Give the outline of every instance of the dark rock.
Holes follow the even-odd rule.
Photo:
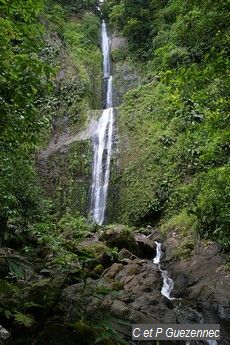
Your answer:
[[[74,345],[78,344],[85,345],[89,345],[91,340],[87,337],[92,335],[78,332],[73,328],[69,328],[65,326],[60,322],[59,324],[55,323],[53,325],[53,323],[46,325],[44,329],[37,337],[33,343],[35,345],[64,345],[62,344],[69,345]]]
[[[124,285],[124,290],[127,291],[139,294],[143,292],[150,292],[155,289],[160,290],[161,286],[161,281],[160,274],[157,268],[153,266],[151,262],[149,263],[143,260],[137,259],[126,263],[126,265],[114,263],[111,268],[107,269],[103,274],[104,278],[114,279],[123,283]]]
[[[182,324],[191,323],[200,323],[202,320],[202,314],[193,309],[192,308],[182,304],[180,304],[174,308],[174,312],[176,313],[177,317],[177,321]]]
[[[186,297],[186,289],[188,285],[189,278],[188,277],[187,272],[178,272],[175,279],[174,284],[173,295],[178,298]]]
[[[0,278],[2,278],[6,276],[9,272],[9,266],[7,262],[4,258],[0,258]]]
[[[155,243],[146,236],[143,234],[137,234],[139,233],[135,234],[135,239],[138,245],[140,254],[140,257],[145,258],[151,259],[155,257],[156,253],[156,247]]]
[[[133,255],[131,252],[124,248],[118,253],[118,258],[119,260],[128,259],[132,260],[137,258],[137,256]]]

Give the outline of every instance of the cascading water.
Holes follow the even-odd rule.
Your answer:
[[[102,42],[103,64],[103,71],[104,83],[106,87],[106,106],[99,121],[97,129],[93,137],[93,149],[94,153],[93,164],[93,175],[91,199],[91,210],[92,220],[98,224],[103,224],[105,217],[106,206],[109,182],[110,170],[110,164],[112,152],[113,136],[113,128],[114,116],[112,100],[113,94],[112,81],[112,77],[110,73],[110,49],[109,38],[105,21],[103,19],[102,26]]]
[[[172,279],[168,276],[168,272],[166,270],[162,270],[160,265],[160,261],[162,254],[161,245],[162,244],[156,241],[155,240],[156,247],[157,245],[157,250],[155,258],[153,259],[153,263],[158,265],[159,270],[161,273],[163,280],[163,285],[160,293],[169,299],[171,300],[174,299],[170,296],[174,286],[174,283]]]
[[[168,298],[170,300],[172,300],[175,299],[170,296],[174,286],[174,281],[168,276],[168,272],[166,270],[162,270],[161,267],[160,262],[162,255],[161,243],[156,241],[155,240],[156,248],[156,255],[153,259],[153,263],[158,265],[158,268],[161,273],[161,275],[163,279],[163,285],[161,290],[161,294]],[[208,340],[205,342],[209,345],[218,345],[218,342],[215,340]],[[188,341],[187,340],[186,345],[192,345],[193,343],[192,341]],[[198,341],[194,342],[197,344],[200,342]],[[201,323],[203,323],[203,320],[201,320]]]

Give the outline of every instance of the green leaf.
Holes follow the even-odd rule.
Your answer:
[[[32,315],[28,314],[24,314],[20,312],[17,312],[13,315],[15,319],[20,325],[22,325],[26,327],[31,327],[35,322],[35,321]]]

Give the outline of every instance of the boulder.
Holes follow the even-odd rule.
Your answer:
[[[139,248],[140,257],[142,258],[146,258],[151,259],[155,257],[156,253],[156,246],[153,240],[150,240],[146,235],[138,233],[135,234],[135,239]]]
[[[137,256],[133,255],[131,252],[124,248],[118,253],[118,258],[119,260],[128,259],[132,260],[137,258]]]
[[[1,341],[3,342],[11,336],[9,331],[5,329],[1,324],[0,326],[0,343]]]
[[[147,262],[143,260],[137,259],[125,264],[119,263],[114,264],[108,269],[103,273],[104,278],[114,279],[114,280],[122,282],[124,285],[124,290],[129,291],[140,294],[144,291],[147,292],[151,292],[154,288],[160,291],[161,285],[161,279],[160,274],[157,268],[151,262]]]
[[[139,255],[139,249],[135,239],[134,236],[132,229],[128,228],[127,226],[119,225],[113,225],[115,226],[111,226],[104,231],[100,236],[100,240],[105,242],[107,246],[121,250],[124,248],[126,249],[135,255]]]

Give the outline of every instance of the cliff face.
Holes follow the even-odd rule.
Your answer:
[[[78,18],[73,18],[66,24],[62,39],[55,37],[48,37],[51,45],[59,44],[59,55],[57,58],[59,66],[59,72],[55,81],[56,87],[53,104],[51,104],[52,110],[52,126],[50,135],[47,139],[47,144],[41,149],[37,155],[37,166],[42,184],[47,196],[51,197],[57,213],[61,216],[67,212],[78,212],[87,217],[89,212],[90,198],[90,191],[92,175],[92,152],[91,137],[95,130],[100,111],[94,110],[101,107],[102,82],[101,67],[102,62],[100,48],[100,19],[93,14],[89,12]],[[91,32],[87,31],[88,25],[92,25]],[[94,36],[94,40],[90,41],[90,35]]]
[[[122,193],[121,178],[122,169],[121,162],[121,158],[127,147],[127,143],[123,139],[123,133],[121,132],[120,121],[120,108],[125,98],[126,93],[142,84],[143,80],[143,75],[139,66],[135,65],[133,61],[129,58],[127,42],[125,38],[118,35],[112,34],[111,39],[111,55],[112,63],[113,85],[113,103],[115,107],[115,128],[113,152],[111,164],[111,170],[109,191],[108,200],[107,219],[108,223],[119,222],[122,211],[120,202]]]

